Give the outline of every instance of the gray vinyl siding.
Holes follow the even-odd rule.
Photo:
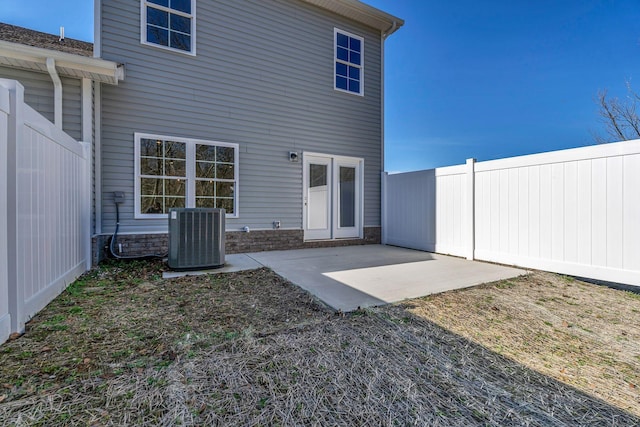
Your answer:
[[[54,118],[54,89],[51,78],[48,74],[35,72],[0,66],[0,77],[19,81],[25,88],[25,102],[34,109],[50,121],[53,122]],[[77,79],[73,79],[62,77],[63,91],[63,130],[72,137],[77,140],[81,140],[82,132],[81,81]]]
[[[246,225],[254,229],[270,229],[274,220],[280,220],[283,228],[302,228],[302,161],[292,164],[288,159],[288,151],[313,152],[364,158],[365,226],[380,226],[381,120],[381,93],[380,32],[295,0],[240,0],[197,1],[197,56],[190,56],[140,44],[140,3],[132,0],[113,0],[102,3],[102,58],[125,64],[126,79],[117,86],[102,86],[102,158],[103,232],[112,232],[115,225],[114,191],[125,191],[127,200],[120,208],[121,232],[167,232],[166,220],[134,220],[134,132],[139,132],[238,143],[240,148],[239,219],[227,219],[227,230],[237,230]],[[336,27],[365,38],[364,97],[334,91],[334,31]]]

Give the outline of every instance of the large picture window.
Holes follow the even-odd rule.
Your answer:
[[[136,218],[164,218],[170,208],[191,207],[224,208],[228,216],[237,217],[238,162],[238,145],[235,144],[135,133]]]
[[[141,35],[142,43],[149,44],[186,53],[195,54],[195,0],[141,0]]]
[[[335,29],[334,34],[335,84],[334,88],[337,90],[364,96],[364,87],[363,83],[364,73],[364,60],[363,56],[364,48],[364,38],[348,33],[341,30]]]

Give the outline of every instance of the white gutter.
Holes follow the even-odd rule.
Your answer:
[[[383,11],[358,0],[302,0],[302,1],[316,6],[342,16],[356,21],[381,31],[386,30],[393,21],[397,21],[399,27],[403,25],[404,21]]]
[[[54,88],[54,123],[57,128],[62,129],[63,125],[63,106],[62,102],[63,90],[62,83],[56,69],[55,60],[50,57],[46,59],[46,66],[50,76],[53,82]]]
[[[393,20],[393,22],[390,28],[384,33],[383,34],[383,40],[387,40],[385,39],[387,38],[397,30],[398,26],[397,21],[395,20]]]
[[[98,82],[116,85],[124,79],[124,65],[98,58],[89,57],[47,49],[34,47],[0,40],[0,64],[9,66],[19,64],[20,68],[46,72],[46,58],[54,59],[58,74],[73,78],[89,78]]]

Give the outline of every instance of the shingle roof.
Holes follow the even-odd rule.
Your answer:
[[[0,23],[0,40],[15,43],[64,52],[89,57],[93,57],[93,44],[88,42],[67,38],[62,41],[60,41],[58,36],[4,23]]]

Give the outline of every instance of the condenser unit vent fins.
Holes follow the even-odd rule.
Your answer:
[[[169,210],[169,254],[168,263],[170,268],[177,270],[191,270],[222,267],[225,263],[225,209],[193,208],[181,208]]]

